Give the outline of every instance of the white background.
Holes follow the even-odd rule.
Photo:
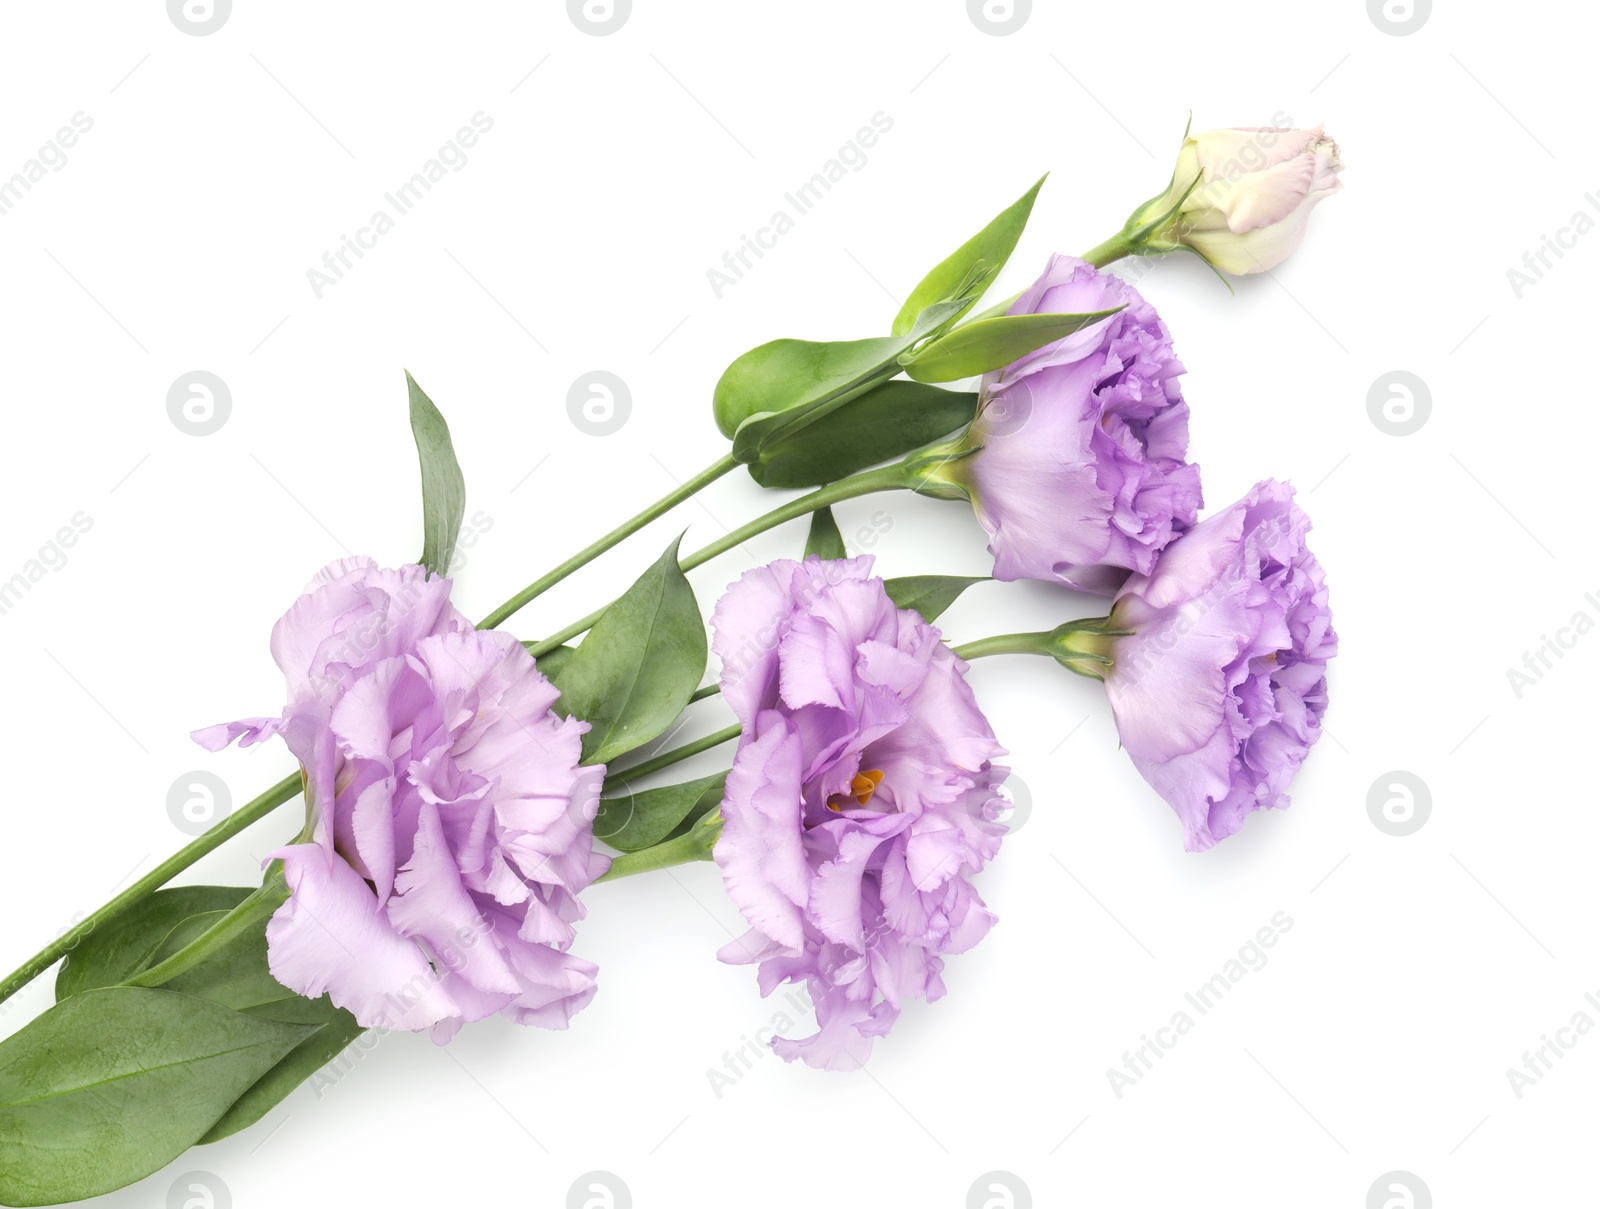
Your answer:
[[[580,1173],[614,1172],[640,1205],[961,1205],[982,1172],[1011,1172],[1038,1204],[1360,1207],[1383,1172],[1413,1172],[1440,1206],[1575,1204],[1591,1189],[1600,1037],[1590,1033],[1519,1100],[1505,1075],[1600,992],[1592,941],[1596,792],[1570,759],[1593,743],[1596,637],[1585,637],[1519,700],[1506,671],[1581,610],[1600,620],[1593,531],[1592,289],[1600,238],[1581,237],[1519,300],[1505,272],[1593,204],[1589,39],[1568,8],[1443,5],[1411,36],[1383,33],[1358,1],[1266,6],[1040,4],[1017,34],[982,33],[959,0],[785,5],[640,2],[617,34],[584,34],[559,4],[320,4],[242,0],[216,34],[182,34],[155,2],[8,6],[0,46],[0,177],[17,170],[79,110],[94,127],[0,223],[7,454],[0,482],[0,580],[19,570],[80,510],[94,528],[0,623],[7,795],[0,889],[0,964],[8,968],[187,840],[167,818],[167,788],[193,769],[219,773],[239,803],[289,771],[280,747],[210,756],[186,739],[190,728],[281,706],[266,633],[313,570],[349,550],[394,563],[416,557],[421,514],[401,368],[411,369],[449,417],[475,512],[491,521],[458,577],[458,600],[473,617],[719,455],[709,392],[729,359],[766,338],[876,335],[923,272],[1038,177],[1054,171],[997,297],[1026,285],[1051,252],[1087,249],[1166,183],[1182,127],[1325,121],[1344,150],[1346,191],[1318,208],[1306,244],[1277,274],[1225,287],[1189,257],[1159,263],[1140,285],[1174,330],[1210,507],[1224,506],[1268,474],[1299,485],[1341,633],[1327,733],[1294,787],[1294,802],[1202,856],[1183,852],[1179,823],[1122,756],[1098,687],[1043,661],[985,660],[971,675],[1034,806],[980,886],[1002,923],[975,952],[949,962],[945,1001],[912,1007],[861,1075],[826,1075],[768,1057],[718,1099],[706,1075],[780,1010],[713,953],[741,925],[709,864],[594,889],[576,951],[602,965],[602,994],[564,1035],[480,1024],[441,1052],[423,1037],[387,1038],[320,1096],[304,1087],[259,1126],[105,1200],[116,1206],[163,1206],[177,1176],[208,1172],[238,1204],[562,1204]],[[516,618],[533,637],[610,598],[685,525],[697,547],[776,501],[739,472]],[[985,542],[965,506],[894,496],[841,508],[845,532],[871,529],[884,574],[986,572]],[[306,274],[480,110],[494,128],[340,283],[316,298]],[[881,110],[894,128],[736,287],[716,298],[705,275]],[[1280,910],[1294,928],[1138,1085],[1116,1096],[1106,1075]],[[973,590],[941,623],[953,641],[1058,623],[1095,604],[1039,585]],[[233,413],[218,433],[195,438],[167,418],[168,386],[197,367],[228,383]],[[589,436],[567,418],[568,387],[597,368],[628,383],[633,414],[614,436]],[[1368,418],[1368,388],[1397,367],[1426,381],[1433,412],[1418,433],[1397,438]],[[1368,790],[1394,769],[1420,776],[1433,797],[1427,824],[1397,839],[1369,820]],[[295,826],[290,808],[184,878],[241,883]],[[804,526],[790,525],[693,576],[705,608],[743,567],[800,549]],[[9,1006],[7,1033],[48,1004],[48,978]],[[727,721],[709,701],[679,739]]]

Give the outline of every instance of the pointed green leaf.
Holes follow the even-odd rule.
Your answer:
[[[217,1142],[256,1123],[304,1082],[314,1076],[365,1031],[348,1012],[334,1009],[333,1018],[320,1027],[259,1079],[232,1105],[200,1140],[201,1145]]]
[[[700,683],[707,664],[707,637],[695,596],[680,567],[677,540],[602,616],[561,670],[561,709],[592,724],[583,741],[583,763],[603,764],[657,737],[677,718]]]
[[[0,1045],[0,1203],[15,1206],[47,1205],[97,1196],[128,1185],[161,1168],[198,1142],[239,1097],[312,1033],[313,1029],[248,1016],[201,998],[155,989],[119,987],[88,990],[60,1002]]]
[[[896,578],[885,581],[885,590],[897,607],[915,610],[927,621],[931,622],[941,615],[968,588],[977,583],[988,582],[990,577],[969,577],[928,575]]]
[[[653,846],[669,836],[683,824],[718,806],[722,800],[727,773],[723,773],[680,784],[655,788],[601,799],[594,827],[596,838],[618,851],[632,852]]]
[[[85,936],[67,957],[58,974],[55,990],[57,1000],[91,989],[119,984],[153,965],[168,935],[188,918],[208,912],[230,910],[254,893],[250,887],[187,886],[160,890],[131,907],[102,928]]]
[[[959,326],[926,345],[905,362],[905,373],[919,382],[947,382],[977,375],[1001,368],[1042,347],[1100,321],[1116,313],[1120,308],[1085,314],[1029,314],[981,319]]]
[[[441,413],[408,372],[407,377],[411,425],[420,460],[424,516],[424,543],[421,564],[438,575],[448,574],[464,514],[465,490],[464,478],[456,458],[448,426]]]
[[[977,392],[957,392],[905,379],[885,382],[844,405],[798,433],[766,444],[750,467],[751,476],[763,486],[775,488],[815,487],[834,482],[867,468],[891,460],[964,428],[975,417]]]
[[[965,301],[961,313],[974,304],[1010,257],[1028,221],[1038,192],[1046,178],[1042,177],[1024,195],[994,218],[987,226],[929,272],[912,292],[895,318],[891,332],[897,335],[911,331],[923,309],[942,301],[959,298]]]
[[[804,552],[806,557],[815,556],[828,560],[841,559],[848,557],[843,537],[830,507],[823,507],[812,514],[808,538]]]

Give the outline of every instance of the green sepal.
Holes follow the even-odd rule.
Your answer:
[[[812,514],[811,521],[804,553],[807,558],[813,556],[830,560],[844,559],[848,556],[843,537],[830,507],[822,507]]]

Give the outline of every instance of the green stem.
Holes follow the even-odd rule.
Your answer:
[[[823,507],[868,494],[909,487],[913,482],[908,459],[842,479],[784,504],[682,559],[679,565],[686,573],[754,537],[790,520],[805,516]],[[604,612],[603,607],[560,632],[529,646],[529,653],[538,658],[591,628]]]
[[[519,610],[551,587],[710,484],[728,473],[741,464],[729,453],[665,496],[538,579],[484,618],[478,625],[478,629],[491,629],[501,624]]]
[[[1137,248],[1127,237],[1127,233],[1123,230],[1082,255],[1082,259],[1098,268],[1102,268],[1119,259],[1135,254]]]
[[[642,777],[738,738],[742,732],[742,728],[738,723],[722,730],[656,756],[631,767],[608,772],[608,778],[627,778]]]
[[[301,775],[296,772],[236,811],[97,910],[22,965],[0,984],[0,1002],[4,1002],[70,952],[83,938],[112,920],[234,836],[300,794],[302,787]]]
[[[714,683],[697,690],[690,698],[688,703],[692,704],[708,698],[717,695],[721,692],[720,684]]]
[[[611,869],[596,881],[605,882],[669,867],[711,859],[705,848],[705,840],[692,830],[683,835],[646,849],[613,857]]]
[[[973,641],[953,648],[954,654],[967,661],[994,655],[1019,654],[1053,655],[1050,645],[1052,634],[1048,632],[1006,634]]]

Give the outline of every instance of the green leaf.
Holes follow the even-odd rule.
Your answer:
[[[959,313],[964,313],[982,294],[1010,257],[1030,217],[1036,196],[1046,178],[1042,177],[1022,197],[998,215],[985,227],[927,274],[907,299],[894,320],[891,332],[897,335],[911,331],[925,308],[945,300],[962,299],[965,304]]]
[[[821,405],[857,395],[881,378],[897,374],[897,358],[914,343],[909,335],[826,342],[784,338],[765,343],[740,356],[725,370],[714,389],[713,406],[719,430],[732,439],[752,417],[781,414],[809,404]]]
[[[848,557],[843,537],[830,507],[825,507],[813,512],[805,552],[806,558],[815,555],[824,559],[843,559]]]
[[[87,935],[67,957],[57,976],[55,991],[58,1001],[94,988],[118,985],[153,965],[170,933],[186,919],[199,914],[232,909],[254,892],[248,887],[188,886],[159,890],[115,918],[109,925]]]
[[[201,1145],[217,1142],[256,1123],[305,1081],[315,1075],[365,1031],[348,1012],[334,1009],[334,1017],[320,1027],[259,1079],[223,1114],[200,1140]]]
[[[707,664],[707,636],[694,594],[679,566],[677,541],[605,612],[561,670],[561,709],[592,724],[583,741],[583,764],[604,764],[658,736],[677,718],[700,683]]]
[[[1029,314],[983,319],[959,326],[924,347],[905,363],[905,373],[919,382],[946,382],[981,374],[1001,368],[1042,347],[1111,316],[1122,307],[1084,314]]]
[[[537,669],[559,689],[563,670],[576,652],[577,648],[569,645],[564,645],[553,649],[537,657],[536,661]],[[537,640],[523,642],[524,648],[530,650],[541,643]]]
[[[890,579],[885,582],[885,590],[897,607],[914,610],[930,623],[947,610],[966,589],[977,583],[988,582],[990,577],[970,577],[927,575]]]
[[[456,458],[448,426],[441,413],[407,371],[411,425],[420,460],[424,516],[424,544],[421,562],[427,569],[440,575],[448,574],[464,514],[465,504],[464,478]]]
[[[53,1204],[97,1196],[128,1185],[160,1169],[200,1140],[237,1099],[311,1034],[311,1029],[245,1015],[201,998],[155,989],[119,987],[89,990],[62,1001],[0,1045],[0,1202],[14,1207]]]
[[[902,358],[923,342],[940,334],[964,308],[964,302],[952,301],[928,307],[909,332],[891,337],[839,342],[822,342],[782,339],[763,344],[733,361],[715,388],[713,406],[719,428],[733,439],[733,455],[741,462],[753,462],[765,445],[809,426],[856,397],[900,373]]]
[[[721,804],[727,774],[723,773],[680,784],[650,789],[631,794],[602,798],[594,826],[596,838],[621,852],[638,851],[661,842],[686,822],[696,819]]]
[[[859,471],[896,458],[966,427],[975,416],[978,398],[976,392],[957,392],[913,381],[895,380],[883,383],[842,406],[795,435],[764,445],[749,471],[760,485],[772,488],[816,487],[844,478]]]

